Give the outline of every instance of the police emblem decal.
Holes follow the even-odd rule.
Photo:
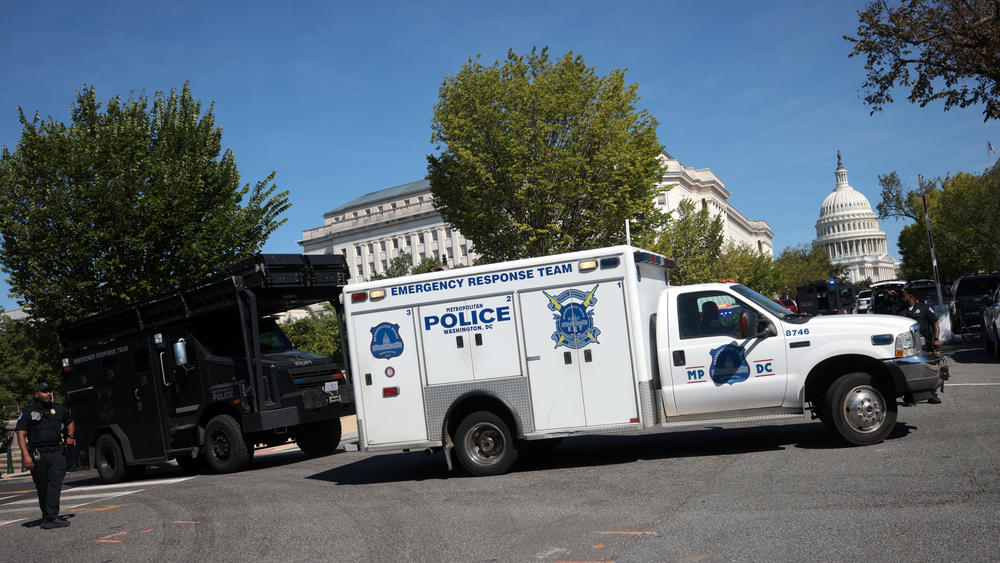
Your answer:
[[[384,322],[370,329],[372,336],[370,348],[372,354],[375,358],[388,359],[402,355],[404,344],[399,332],[399,324]]]
[[[602,332],[594,325],[594,307],[597,302],[595,294],[600,284],[597,284],[589,293],[575,289],[568,289],[554,297],[546,292],[542,292],[548,300],[548,308],[555,313],[553,317],[557,330],[550,336],[555,343],[554,349],[563,346],[572,349],[582,348],[591,343],[600,344],[597,338]]]
[[[712,361],[709,373],[710,377],[716,386],[727,384],[731,385],[748,379],[750,374],[750,368],[746,359],[746,350],[737,343],[733,342],[711,350]]]

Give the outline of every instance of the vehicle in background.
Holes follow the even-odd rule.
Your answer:
[[[872,292],[869,312],[876,314],[884,314],[895,315],[903,308],[904,304],[902,294],[906,282],[897,280],[874,283],[871,287]]]
[[[962,276],[954,283],[951,293],[950,312],[952,330],[956,336],[978,333],[983,329],[983,309],[990,301],[1000,282],[1000,273]]]
[[[795,301],[791,299],[775,299],[774,301],[794,313],[799,313],[797,305]]]
[[[869,289],[858,292],[857,299],[857,304],[855,309],[855,313],[860,314],[865,314],[870,313],[872,290]]]
[[[991,351],[995,360],[1000,361],[1000,287],[998,287],[994,293],[990,302],[983,308],[983,337],[987,351]]]
[[[797,287],[796,300],[798,312],[802,314],[815,315],[846,314],[853,311],[855,300],[854,287],[850,284],[840,284],[835,280],[815,281]]]
[[[906,282],[909,289],[917,298],[918,302],[928,304],[936,307],[939,306],[936,285],[934,281],[930,279],[919,279]],[[946,287],[942,287],[942,297],[948,304],[949,289]]]

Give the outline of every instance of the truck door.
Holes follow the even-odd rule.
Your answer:
[[[693,291],[677,294],[675,307],[677,326],[670,330],[670,370],[671,386],[678,414],[687,415],[781,406],[783,401],[787,379],[784,335],[766,338],[739,338],[738,325],[740,313],[744,311],[758,312],[731,294],[720,291]]]
[[[185,331],[163,331],[163,345],[155,347],[154,369],[157,373],[157,384],[162,385],[166,414],[171,428],[187,425],[196,418],[199,409],[204,402],[202,374],[198,351],[193,338]],[[184,338],[187,361],[185,365],[180,365],[175,354],[175,344]]]
[[[523,293],[520,298],[530,387],[536,430],[569,428],[629,423],[638,417],[623,291],[618,279],[589,285]]]
[[[364,437],[368,445],[423,441],[427,440],[421,380],[414,323],[416,316],[412,308],[357,314],[352,319],[356,345],[352,351],[357,360],[354,385],[360,385],[362,389]],[[427,354],[433,354],[435,350],[428,350]]]

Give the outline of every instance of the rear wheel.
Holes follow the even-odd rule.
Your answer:
[[[296,442],[300,450],[309,456],[323,456],[334,452],[340,443],[342,435],[342,430],[339,418],[334,418],[329,420],[311,423],[299,426],[296,430]]]
[[[95,445],[95,462],[98,473],[101,480],[107,483],[115,483],[119,482],[124,478],[126,470],[126,466],[123,453],[120,446],[115,438],[109,434],[104,434],[97,441]]]
[[[456,432],[455,449],[461,465],[471,474],[477,476],[499,475],[507,472],[517,459],[518,453],[507,424],[497,415],[488,411],[479,411],[466,416],[459,425]]]
[[[843,440],[856,445],[868,445],[880,442],[885,438],[895,425],[897,414],[894,398],[887,399],[888,394],[876,384],[872,375],[864,372],[852,372],[839,377],[827,390],[824,403],[824,420]]]
[[[242,470],[249,466],[252,456],[252,448],[244,439],[240,426],[233,417],[226,415],[218,415],[211,419],[206,427],[205,438],[205,459],[208,465],[215,471],[221,473],[228,473]]]

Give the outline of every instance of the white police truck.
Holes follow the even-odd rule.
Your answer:
[[[587,433],[629,432],[658,427],[754,422],[802,416],[807,412],[826,423],[845,441],[862,446],[882,441],[896,423],[896,397],[922,401],[941,384],[936,360],[920,354],[920,333],[911,319],[885,315],[812,317],[796,315],[749,288],[731,283],[669,286],[670,260],[650,252],[622,246],[349,285],[344,289],[345,357],[353,378],[361,451],[444,450],[450,469],[453,455],[473,475],[503,474],[516,460],[520,449],[531,442]]]

